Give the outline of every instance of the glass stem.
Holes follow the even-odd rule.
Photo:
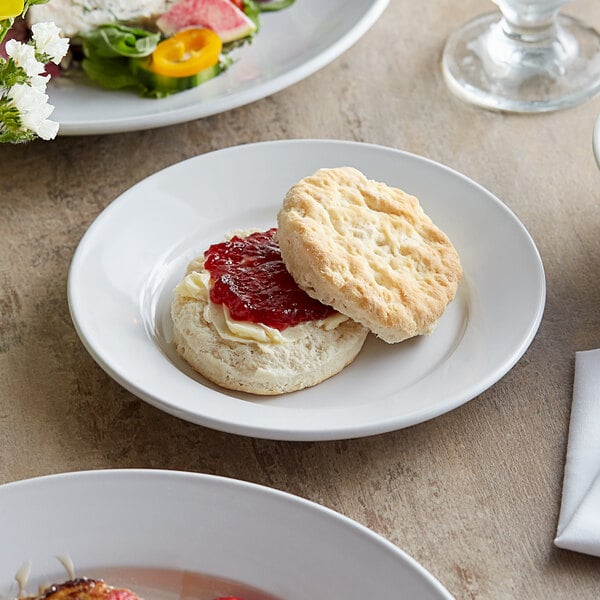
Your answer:
[[[520,6],[520,2],[513,2],[499,1],[498,4],[502,13],[501,27],[504,34],[512,40],[518,42],[542,45],[556,39],[557,33],[557,16],[561,6],[554,5],[541,11],[537,5],[534,9],[527,10]]]

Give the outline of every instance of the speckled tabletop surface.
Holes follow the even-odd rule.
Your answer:
[[[324,69],[274,96],[217,116],[165,128],[104,136],[60,137],[54,141],[0,148],[0,483],[58,472],[115,467],[139,467],[189,470],[243,479],[291,492],[342,512],[391,540],[433,573],[457,598],[600,598],[600,559],[556,549],[552,543],[558,518],[572,389],[575,351],[600,347],[600,178],[591,149],[591,132],[600,107],[599,97],[571,110],[539,116],[498,115],[465,105],[448,94],[438,64],[446,36],[467,19],[494,8],[483,0],[423,2],[392,0],[383,17],[355,46]],[[299,443],[259,440],[218,432],[169,416],[136,398],[109,377],[85,351],[72,325],[67,305],[66,280],[71,257],[83,233],[105,206],[135,183],[162,168],[201,153],[246,142],[287,138],[332,138],[363,141],[399,148],[439,161],[467,175],[494,193],[516,213],[534,238],[544,262],[548,286],[545,314],[536,338],[518,364],[496,384],[466,405],[431,421],[396,432],[347,441]],[[600,14],[594,0],[574,0],[568,10],[600,28]]]

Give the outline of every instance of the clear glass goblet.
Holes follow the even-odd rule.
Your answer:
[[[464,100],[489,109],[522,113],[550,111],[573,106],[593,96],[600,91],[600,34],[576,19],[558,13],[569,0],[493,0],[502,11],[481,16],[466,24],[449,37],[443,52],[442,65],[445,79],[450,89]]]

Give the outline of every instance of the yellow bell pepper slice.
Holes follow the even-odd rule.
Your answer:
[[[23,12],[24,4],[24,0],[0,0],[0,20],[4,20],[18,16]]]
[[[218,35],[210,29],[202,28],[190,28],[178,32],[171,37],[159,43],[152,54],[152,59],[149,66],[150,70],[158,74],[173,77],[185,77],[194,75],[218,63],[222,47],[222,42]]]

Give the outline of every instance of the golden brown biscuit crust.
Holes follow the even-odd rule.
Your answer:
[[[459,256],[449,239],[422,210],[417,199],[396,188],[368,179],[359,171],[349,166],[331,169],[321,169],[314,174],[301,180],[288,191],[278,215],[279,242],[284,262],[299,286],[312,296],[364,325],[386,342],[393,343],[418,335],[431,332],[450,301],[454,298],[462,273]]]

